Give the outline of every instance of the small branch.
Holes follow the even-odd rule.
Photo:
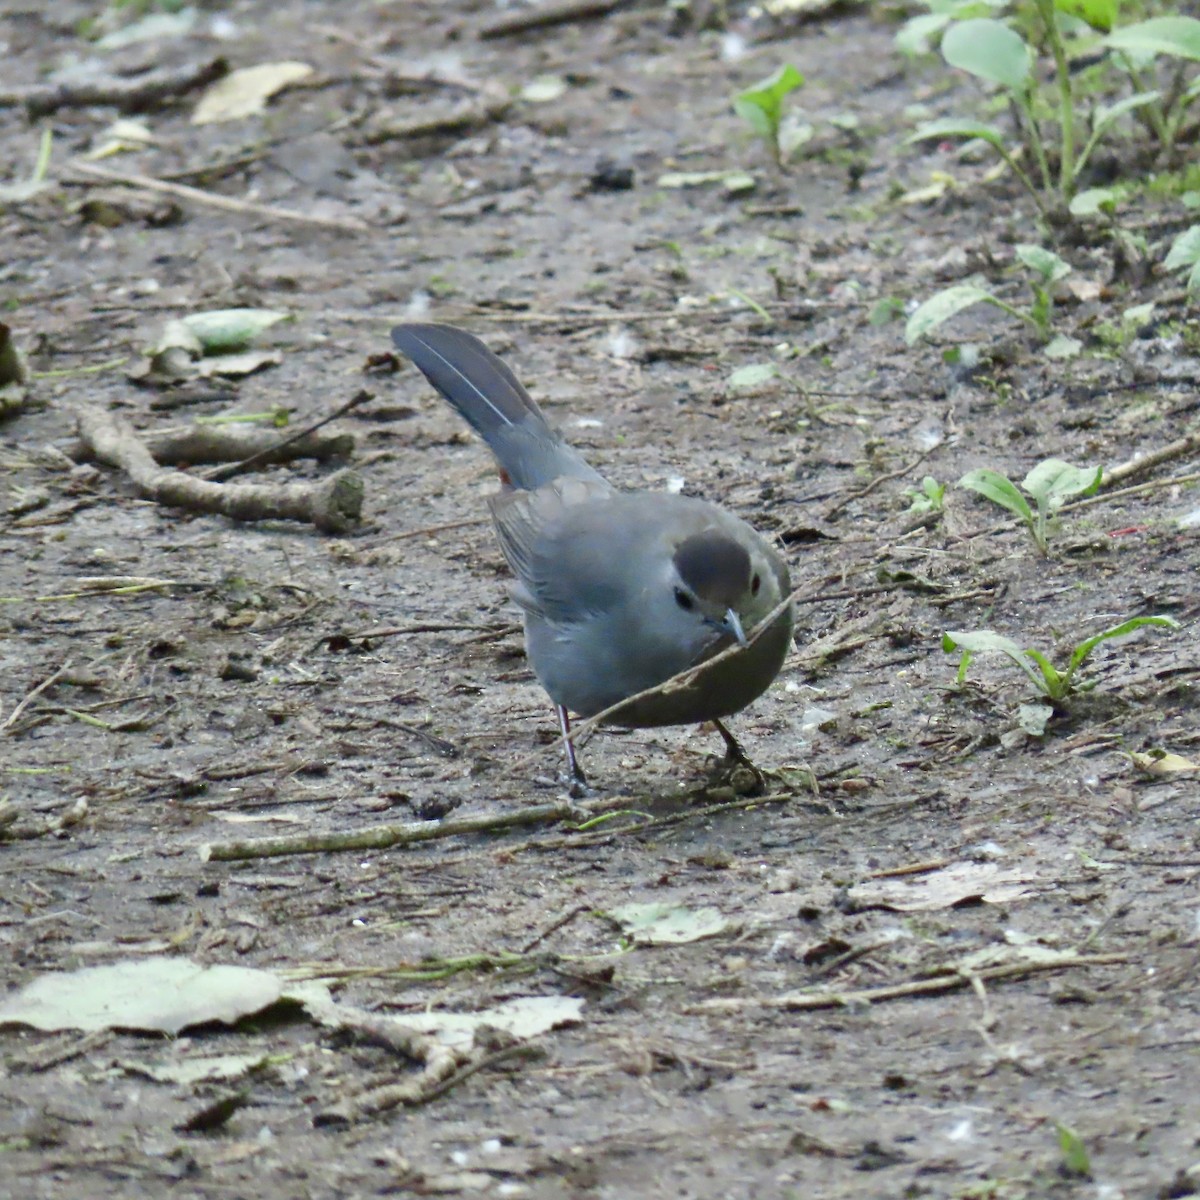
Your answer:
[[[223,463],[242,464],[276,464],[303,458],[325,461],[349,457],[355,447],[352,435],[313,437],[306,429],[282,441],[277,430],[252,426],[198,425],[147,437],[146,444],[158,464],[164,466]],[[87,449],[82,443],[68,450],[68,455],[77,461],[89,457]]]
[[[435,534],[473,526],[485,524],[490,522],[490,517],[482,516],[460,520],[430,525],[402,531],[391,536],[388,540],[395,541],[428,536]]]
[[[8,802],[0,802],[0,840],[32,840],[58,833],[83,821],[88,816],[89,806],[85,799],[79,798],[56,816],[26,824],[18,824],[16,808]]]
[[[1065,955],[1053,960],[1024,962],[972,971],[951,968],[949,973],[905,983],[855,991],[796,992],[772,997],[726,998],[709,1000],[684,1009],[684,1013],[739,1012],[754,1008],[790,1011],[809,1011],[869,1004],[914,996],[936,995],[974,985],[975,981],[988,982],[1019,978],[1043,972],[1067,970],[1079,967],[1118,965],[1128,962],[1127,956],[1118,954],[1103,955]]]
[[[228,64],[224,58],[217,58],[205,63],[160,69],[131,79],[110,78],[91,82],[36,86],[0,91],[0,107],[24,106],[31,120],[63,109],[97,106],[114,106],[125,112],[142,111],[216,81],[228,73]]]
[[[10,731],[20,716],[35,699],[59,681],[70,668],[71,662],[67,658],[60,667],[35,687],[20,701],[0,728],[2,732]]]
[[[344,232],[363,233],[370,232],[370,226],[354,217],[328,217],[276,206],[241,200],[178,183],[173,183],[136,173],[122,173],[76,159],[71,162],[71,168],[81,174],[128,186],[166,194],[185,200],[226,211],[256,216],[271,220],[290,221]]]
[[[218,513],[240,521],[283,519],[309,522],[324,532],[345,533],[361,516],[363,485],[360,476],[348,470],[340,471],[316,483],[270,484],[220,484],[198,479],[177,470],[161,467],[130,425],[121,418],[88,406],[80,406],[77,411],[80,436],[94,460],[123,470],[142,494],[159,503],[195,512]]]
[[[481,40],[489,40],[520,35],[530,31],[604,17],[620,7],[622,0],[564,0],[564,2],[506,14],[481,26],[477,34]]]
[[[475,99],[461,104],[441,114],[427,115],[409,120],[395,120],[388,112],[378,116],[363,133],[363,142],[367,145],[377,145],[385,142],[463,133],[484,127],[501,118],[511,105],[505,98],[481,103]]]
[[[1103,487],[1146,473],[1169,461],[1194,454],[1200,453],[1200,433],[1192,433],[1153,452],[1126,462],[1104,473],[1102,483]]]
[[[292,457],[307,456],[320,459],[327,457],[348,457],[353,450],[354,440],[349,435],[321,438],[313,437],[317,431],[373,397],[369,391],[361,390],[357,394],[326,416],[298,430],[286,438],[269,443],[265,438],[263,446],[228,466],[209,473],[207,477],[214,482],[222,482],[259,464],[282,461]],[[271,437],[270,431],[258,431]],[[318,446],[324,453],[314,452]]]
[[[531,806],[502,814],[478,814],[432,821],[382,825],[338,833],[301,835],[207,844],[200,848],[202,861],[228,861],[326,852],[376,850],[467,834],[498,832],[530,825],[553,824],[579,814],[579,809],[562,802]]]
[[[941,448],[940,444],[920,454],[910,462],[893,471],[877,476],[864,487],[841,498],[824,513],[824,519],[829,520],[849,504],[868,495],[884,482],[907,476],[933,454],[935,450]]]

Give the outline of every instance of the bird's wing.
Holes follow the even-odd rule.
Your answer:
[[[621,578],[637,578],[652,534],[630,504],[632,497],[618,493],[602,481],[564,478],[530,492],[504,491],[491,501],[493,517],[502,550],[518,582],[513,596],[522,607],[554,623],[573,624],[628,602],[628,588],[621,585]]]

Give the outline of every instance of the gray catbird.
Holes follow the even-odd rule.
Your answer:
[[[793,616],[790,604],[751,642],[756,626],[790,594],[789,570],[781,558],[748,524],[712,503],[667,493],[617,491],[551,428],[511,370],[476,337],[452,326],[407,323],[392,330],[392,340],[487,443],[499,464],[502,489],[489,503],[503,554],[517,579],[511,594],[523,611],[528,657],[538,678],[556,706],[572,777],[584,782],[571,741],[568,710],[586,718],[615,706],[738,643],[745,648],[696,676],[687,686],[630,701],[604,720],[631,728],[714,721],[732,757],[742,757],[736,742],[719,721],[756,699],[778,674],[791,641]]]

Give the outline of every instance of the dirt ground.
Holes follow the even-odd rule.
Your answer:
[[[0,209],[0,299],[33,371],[32,402],[0,423],[0,797],[16,815],[0,844],[0,968],[8,994],[46,973],[175,955],[328,983],[336,1000],[377,1014],[484,1013],[518,997],[577,998],[579,1018],[513,1046],[481,1038],[442,1085],[336,1122],[323,1117],[380,1086],[423,1079],[418,1063],[363,1032],[329,1031],[296,1009],[165,1038],[146,1033],[0,1031],[0,1195],[33,1198],[436,1195],[651,1197],[1180,1197],[1200,1191],[1200,859],[1194,775],[1143,773],[1128,756],[1160,749],[1196,757],[1197,589],[1195,451],[1127,479],[1143,486],[1066,514],[1047,558],[983,501],[950,486],[942,516],[915,524],[905,490],[988,465],[1018,478],[1044,457],[1112,466],[1165,447],[1196,428],[1197,332],[1177,280],[1152,268],[1188,217],[1164,195],[1130,200],[1119,219],[1149,240],[1145,262],[1101,236],[1057,244],[1082,286],[1054,318],[1086,350],[1061,363],[1001,313],[964,314],[937,342],[974,340],[992,359],[973,375],[943,365],[940,344],[906,347],[902,320],[872,320],[889,297],[909,305],[976,271],[1020,299],[1012,245],[1040,239],[1028,197],[942,146],[905,146],[917,103],[936,116],[976,95],[969,83],[894,52],[895,14],[854,5],[772,33],[734,4],[726,31],[695,30],[652,3],[507,37],[479,36],[508,10],[466,0],[204,5],[192,32],[99,52],[86,38],[97,4],[10,4],[0,16],[4,88],[39,85],[74,57],[114,73],[297,60],[315,71],[245,120],[194,126],[195,90],[138,113],[154,142],[98,161],[83,157],[120,113],[114,105],[1,110],[0,145],[9,182],[28,176],[43,128],[54,128],[48,190]],[[798,588],[796,649],[773,688],[734,723],[768,785],[755,797],[712,775],[720,740],[706,728],[600,733],[583,750],[604,822],[571,816],[402,846],[206,862],[201,847],[279,835],[309,839],[384,825],[521,814],[561,796],[553,714],[530,672],[483,505],[494,484],[488,457],[410,366],[387,360],[389,327],[407,314],[463,324],[503,353],[568,437],[619,486],[683,489],[723,503],[781,541]],[[220,414],[290,410],[290,429],[318,420],[367,391],[340,421],[366,492],[362,522],[341,535],[294,522],[196,515],[141,498],[121,472],[77,458],[76,407],[90,404],[150,435]],[[231,386],[139,387],[127,374],[169,318],[241,305],[292,313],[261,339],[282,361]],[[1028,685],[1002,658],[979,658],[961,688],[942,631],[993,629],[1063,658],[1083,635],[1152,612],[1182,623],[1100,646],[1086,668],[1095,686],[1033,738],[1014,721]],[[805,159],[781,175],[731,112],[728,96],[787,61],[808,78],[792,102],[816,128]],[[630,901],[718,912],[713,936],[666,944],[632,938],[610,915]],[[267,206],[234,213],[197,199],[123,188],[104,222],[79,205],[106,187],[82,162]],[[750,171],[754,193],[663,186],[666,173]],[[179,1065],[233,1054],[258,1064],[237,1078],[186,1077]],[[300,461],[240,477],[274,483],[325,478],[336,466]],[[1157,317],[1133,338],[1102,337],[1129,307],[1154,300]],[[747,391],[729,384],[735,370],[773,361],[789,376]],[[940,169],[959,182],[938,200],[901,202]],[[94,577],[163,580],[151,588],[86,584]]]

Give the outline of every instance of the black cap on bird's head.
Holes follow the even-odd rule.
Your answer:
[[[714,529],[708,529],[686,538],[677,545],[673,557],[673,564],[680,580],[687,590],[676,589],[676,601],[683,608],[692,608],[692,596],[705,608],[722,614],[719,618],[711,616],[705,618],[708,623],[743,646],[747,644],[738,609],[753,590],[751,558],[746,548],[729,535]]]
[[[732,607],[743,598],[751,582],[751,558],[745,547],[726,534],[713,528],[688,537],[678,544],[673,557],[675,568],[682,580],[700,600],[715,607],[725,608]]]

